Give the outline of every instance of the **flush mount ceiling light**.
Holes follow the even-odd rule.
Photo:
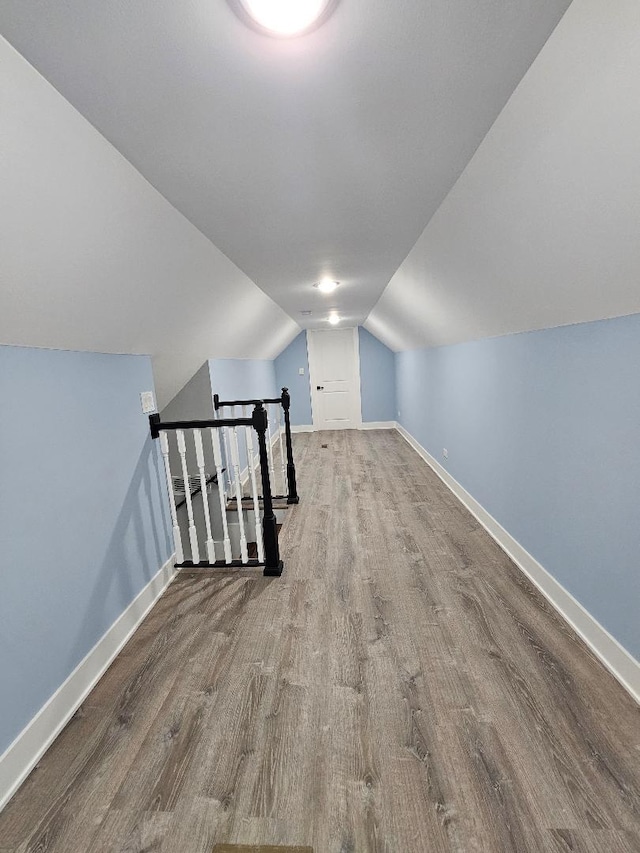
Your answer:
[[[329,324],[333,325],[337,325],[340,321],[341,318],[336,314],[334,313],[329,316],[328,319]]]
[[[327,278],[325,278],[320,281],[313,286],[317,288],[323,293],[330,293],[336,289],[339,285],[339,282]]]
[[[231,5],[240,16],[255,29],[272,36],[287,37],[300,36],[321,25],[329,16],[337,4],[338,0],[230,0]]]

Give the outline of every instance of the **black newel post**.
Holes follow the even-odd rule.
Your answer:
[[[296,474],[293,456],[291,432],[290,419],[290,395],[287,387],[282,387],[282,405],[284,412],[286,446],[287,458],[288,504],[299,504],[299,497],[297,491]]]
[[[160,428],[161,418],[159,413],[154,413],[149,415],[149,419],[151,436],[154,440],[158,438],[160,433]]]
[[[265,558],[264,576],[280,576],[283,569],[283,564],[279,556],[278,536],[276,519],[273,508],[270,479],[269,475],[266,432],[268,425],[267,413],[262,403],[257,403],[254,409],[252,416],[253,427],[258,435],[259,455],[261,474],[263,501],[263,514],[262,523]]]

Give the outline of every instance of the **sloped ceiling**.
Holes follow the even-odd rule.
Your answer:
[[[0,235],[0,343],[95,351],[153,354],[158,401],[162,408],[207,358],[217,355],[271,359],[300,331],[295,322],[156,191],[64,98],[0,37],[0,113],[3,133],[0,149]]]
[[[328,307],[336,307],[348,323],[362,322],[450,189],[570,2],[565,0],[341,0],[333,17],[315,33],[292,41],[265,38],[242,25],[224,0],[1,0],[0,29],[13,45],[177,208],[235,264],[299,323],[310,327],[324,322]],[[210,314],[178,278],[162,294],[174,322],[162,326],[167,336],[179,334],[181,346],[193,346],[193,335],[215,335]],[[144,287],[135,295],[128,293],[126,327],[131,323],[146,341],[150,295]],[[324,274],[343,282],[333,298],[327,301],[311,285]],[[234,270],[228,274],[228,290],[248,288],[247,279]],[[220,302],[227,311],[227,330],[243,320],[242,313]],[[112,346],[128,346],[126,333],[110,339]],[[116,295],[106,289],[104,298],[106,314]],[[191,234],[201,253],[214,253]],[[206,279],[204,260],[199,261],[199,276]],[[309,319],[301,316],[303,308],[315,311]]]
[[[640,312],[640,4],[635,0],[575,0],[463,173],[395,275],[365,325],[394,350],[410,349]]]

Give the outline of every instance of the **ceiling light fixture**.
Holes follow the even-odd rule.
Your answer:
[[[331,293],[339,286],[339,282],[332,280],[328,278],[323,278],[322,280],[313,286],[317,288],[323,293]]]
[[[242,18],[260,31],[271,36],[290,37],[303,35],[323,23],[331,13],[337,4],[337,0],[229,0],[235,11],[240,13]]]
[[[336,314],[330,314],[328,318],[328,322],[332,325],[337,325],[340,321],[341,318]]]

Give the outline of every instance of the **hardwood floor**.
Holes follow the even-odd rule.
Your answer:
[[[206,576],[184,573],[166,593],[0,818],[0,853],[116,853],[209,853],[217,843],[311,845],[316,853],[446,853],[501,853],[505,851],[579,851],[583,853],[638,853],[640,849],[640,714],[637,706],[401,437],[393,432],[307,433],[294,437],[301,504],[290,511],[280,536],[286,573],[278,580],[247,573]]]

